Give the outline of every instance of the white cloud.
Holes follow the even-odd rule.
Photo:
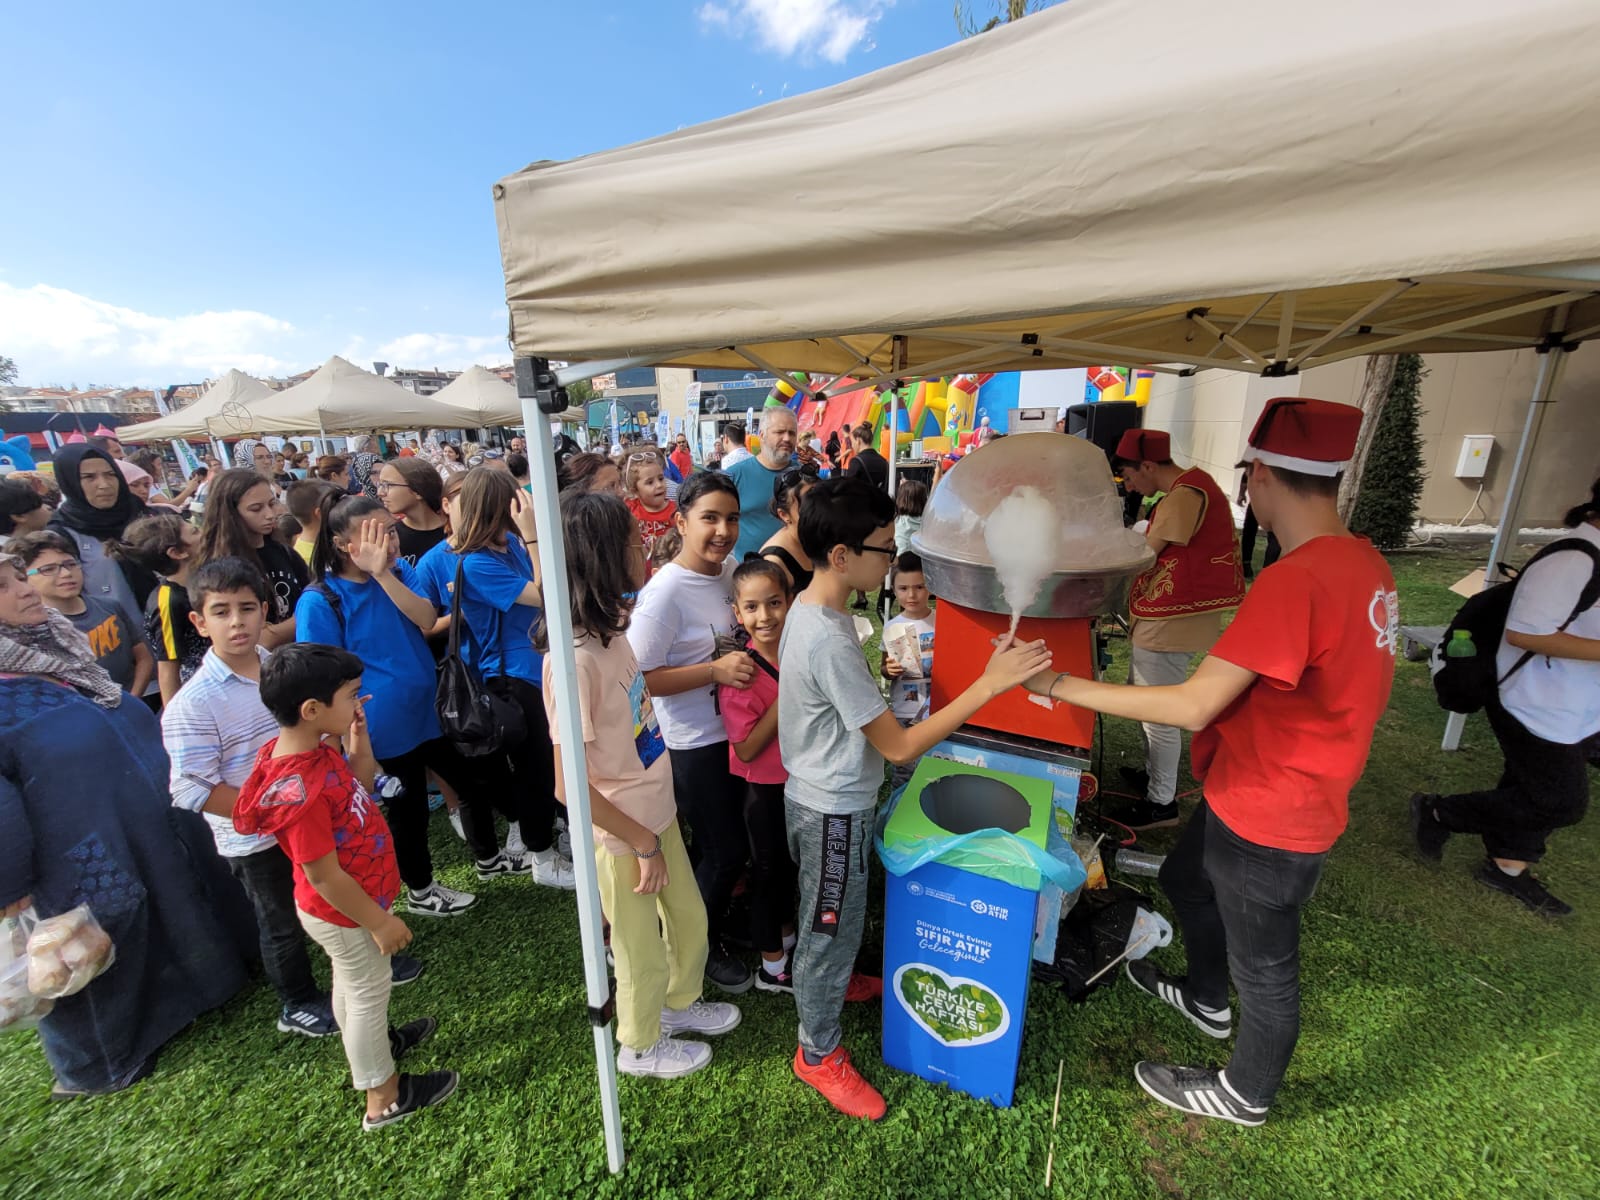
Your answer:
[[[708,0],[696,11],[703,28],[752,37],[764,48],[782,57],[821,58],[833,63],[842,63],[857,46],[871,47],[870,32],[892,0]]]
[[[510,360],[511,353],[504,335],[477,336],[428,333],[411,333],[383,343],[373,353],[372,358],[399,366],[421,368],[462,369],[475,364],[493,365]]]
[[[289,322],[259,312],[240,310],[159,316],[97,300],[43,283],[24,289],[0,282],[0,339],[5,343],[2,352],[17,361],[25,382],[42,385],[50,383],[155,384],[212,376],[233,367],[255,374],[269,374],[291,367],[292,360],[282,357],[283,344],[296,332]]]

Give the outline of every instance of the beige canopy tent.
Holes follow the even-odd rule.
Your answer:
[[[334,355],[303,382],[230,414],[218,432],[235,436],[250,433],[312,433],[333,434],[460,427],[464,424],[462,412],[431,397],[423,397]]]
[[[1546,352],[1506,499],[1512,530],[1528,454],[1565,352],[1600,328],[1600,5],[1590,0],[1462,0],[1450,5],[1358,0],[1322,5],[1244,0],[1072,0],[1044,12],[862,78],[624,148],[527,167],[494,187],[511,330],[530,421],[541,360],[568,359],[561,381],[644,364],[807,371],[875,383],[957,372],[1125,363],[1185,374],[1213,367],[1279,376],[1353,356],[1402,351],[1476,351],[1534,347]],[[547,532],[540,544],[558,679],[572,675],[555,487],[535,454],[535,504]],[[609,1043],[596,1033],[611,1168],[623,1161]],[[587,837],[582,746],[562,745],[574,833]],[[604,963],[593,944],[584,954],[591,1005],[604,995]],[[587,944],[593,885],[576,853]],[[567,728],[579,717],[563,693]]]
[[[119,428],[119,440],[132,443],[209,437],[214,433],[228,432],[227,424],[274,394],[263,382],[234,369],[217,379],[195,402],[180,410],[152,420]]]
[[[521,402],[514,387],[488,369],[474,365],[431,397],[436,403],[447,405],[458,413],[457,425],[472,428],[495,426],[522,426],[524,416]],[[585,419],[581,411],[570,410],[560,415],[563,420],[575,422]]]

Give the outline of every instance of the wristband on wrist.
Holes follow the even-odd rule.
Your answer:
[[[1047,694],[1049,699],[1053,702],[1058,702],[1055,696],[1055,689],[1062,678],[1070,677],[1071,672],[1063,671],[1057,674],[1049,688]]]
[[[651,851],[642,853],[636,850],[633,851],[635,857],[641,860],[647,860],[658,856],[661,852],[661,840],[659,835],[655,835],[655,848]]]

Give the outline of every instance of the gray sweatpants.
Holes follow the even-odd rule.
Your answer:
[[[1142,723],[1141,727],[1147,755],[1146,770],[1149,776],[1148,799],[1152,804],[1168,805],[1174,802],[1178,772],[1183,748],[1182,730],[1172,726]],[[1130,650],[1131,679],[1138,686],[1160,686],[1181,684],[1185,681],[1194,653],[1153,651],[1134,646]]]
[[[873,809],[838,815],[821,813],[786,797],[786,822],[790,851],[798,868],[799,898],[796,945],[791,966],[799,1025],[799,1045],[814,1056],[826,1056],[842,1041],[840,1017],[862,939],[867,898],[868,854],[872,843]]]

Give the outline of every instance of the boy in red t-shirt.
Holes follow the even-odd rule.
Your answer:
[[[387,1023],[392,955],[412,941],[408,927],[390,911],[400,884],[390,828],[368,792],[377,770],[360,697],[363,664],[357,656],[331,646],[300,643],[281,647],[261,668],[261,700],[279,725],[280,734],[262,747],[234,805],[233,824],[241,834],[272,833],[293,864],[295,902],[303,929],[330,955],[333,979],[332,1004],[356,1087],[367,1090],[364,1130],[378,1129],[447,1098],[459,1083],[455,1071],[397,1075],[393,1061],[433,1034],[438,1021],[426,1017],[396,1029]],[[345,753],[329,740],[344,737]]]
[[[1250,437],[1245,460],[1250,498],[1261,524],[1279,537],[1283,557],[1260,575],[1228,628],[1189,680],[1173,686],[1128,687],[1045,673],[1028,682],[1030,691],[1099,712],[1194,730],[1191,758],[1205,796],[1161,869],[1160,880],[1184,930],[1188,975],[1169,976],[1143,960],[1125,968],[1136,985],[1175,1008],[1207,1035],[1224,1040],[1232,1034],[1228,977],[1240,995],[1240,1025],[1234,1053],[1223,1071],[1139,1062],[1134,1077],[1151,1097],[1181,1111],[1252,1126],[1262,1124],[1292,1056],[1299,1029],[1299,912],[1314,892],[1328,851],[1347,825],[1349,791],[1364,769],[1375,724],[1390,698],[1399,614],[1392,575],[1377,550],[1345,529],[1337,510],[1339,478],[1353,452],[1362,414],[1351,406],[1290,397],[1269,402]]]

